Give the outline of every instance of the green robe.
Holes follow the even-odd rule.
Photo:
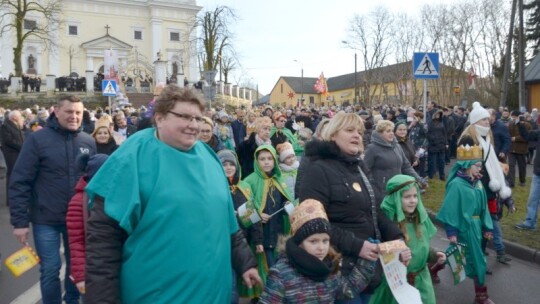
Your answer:
[[[238,228],[229,187],[221,163],[213,151],[205,143],[198,142],[187,152],[180,151],[155,138],[155,128],[137,132],[117,150],[100,169],[86,188],[91,200],[96,194],[104,198],[104,209],[108,216],[117,221],[128,236],[123,246],[120,279],[122,303],[230,303],[232,288],[231,247],[231,236]]]
[[[412,183],[393,193],[386,196],[381,206],[382,211],[392,220],[397,223],[407,220],[402,208],[401,198],[403,192],[408,190],[413,187],[416,187],[418,195],[418,202],[416,215],[419,219],[420,239],[417,234],[415,223],[407,222],[405,226],[408,238],[406,242],[412,253],[412,257],[407,268],[407,273],[417,273],[414,286],[419,290],[423,303],[435,303],[435,296],[431,278],[427,265],[428,259],[430,252],[430,240],[435,235],[437,230],[431,221],[422,203],[419,190],[414,177],[403,175],[396,175],[387,182],[387,192],[390,193],[395,188],[408,181]],[[383,277],[382,283],[378,286],[371,298],[370,303],[397,303],[389,287],[385,277]]]
[[[466,261],[465,269],[468,277],[478,277],[478,282],[482,285],[484,285],[487,266],[485,257],[481,245],[483,235],[483,231],[491,231],[493,227],[492,219],[487,208],[487,200],[485,190],[480,180],[474,181],[474,186],[468,181],[459,177],[455,177],[448,181],[446,188],[446,194],[441,208],[437,216],[438,220],[458,230],[458,241],[467,245],[464,249]],[[463,168],[469,167],[471,164],[465,164]],[[461,165],[456,163],[455,167]]]

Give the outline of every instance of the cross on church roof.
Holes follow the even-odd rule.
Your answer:
[[[105,27],[107,32],[106,31],[106,35],[109,35],[109,29],[112,27],[108,26],[108,23]]]

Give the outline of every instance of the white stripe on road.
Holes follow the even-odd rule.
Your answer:
[[[11,300],[10,304],[33,304],[37,303],[42,299],[41,294],[40,287],[40,283],[38,279],[38,282],[31,287],[12,301]],[[61,267],[60,272],[61,284],[62,284],[64,280],[63,279],[65,276],[65,262],[64,262]],[[63,256],[64,252],[63,246],[60,251]]]

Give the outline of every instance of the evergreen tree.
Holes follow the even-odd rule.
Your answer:
[[[527,10],[528,16],[526,23],[526,31],[525,29],[526,34],[525,36],[527,43],[530,43],[533,50],[533,55],[536,55],[540,50],[540,0],[533,0],[528,3],[524,5],[524,10]]]

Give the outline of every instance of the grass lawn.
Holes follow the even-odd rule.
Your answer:
[[[540,230],[532,231],[524,231],[514,228],[515,224],[521,223],[525,218],[526,214],[527,202],[530,188],[531,178],[527,176],[527,182],[526,187],[520,187],[518,184],[513,190],[513,195],[517,211],[516,213],[507,216],[507,209],[505,208],[501,222],[503,238],[540,251]],[[422,197],[424,205],[429,209],[436,213],[440,209],[445,193],[445,182],[441,181],[438,179],[433,179],[429,181],[429,187],[426,192]],[[540,225],[536,224],[538,228]]]

